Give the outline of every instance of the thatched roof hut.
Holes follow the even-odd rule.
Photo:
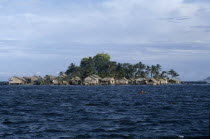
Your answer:
[[[26,84],[26,80],[23,78],[15,76],[14,76],[10,78],[9,81],[9,85],[25,85]]]
[[[86,77],[84,80],[84,85],[99,85],[100,83],[101,78],[97,75],[91,75],[93,76]]]
[[[174,79],[170,79],[169,82],[171,84],[179,84],[182,83],[178,80]]]
[[[135,79],[135,84],[138,85],[145,85],[147,80],[144,78],[137,78],[139,79]]]
[[[72,85],[81,85],[82,81],[81,78],[76,76],[77,77],[72,78],[70,82],[71,82]]]
[[[154,78],[148,78],[146,82],[147,85],[158,85],[159,83],[159,81]]]
[[[115,81],[116,85],[127,85],[128,83],[128,78],[127,80],[124,76],[123,78],[116,78]]]
[[[106,77],[101,80],[100,81],[102,85],[114,85],[115,83],[115,79],[112,77]]]
[[[167,79],[166,79],[160,78],[162,79],[158,79],[160,85],[161,84],[168,84],[168,83]]]

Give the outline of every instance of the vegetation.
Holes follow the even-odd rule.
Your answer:
[[[159,78],[164,78],[168,79],[177,77],[179,75],[176,71],[172,69],[168,71],[162,71],[162,68],[160,64],[152,65],[148,65],[144,64],[141,62],[135,64],[125,63],[118,63],[115,61],[111,61],[110,55],[104,53],[100,53],[92,57],[86,57],[82,59],[79,66],[77,66],[73,63],[72,62],[66,71],[65,74],[72,78],[77,76],[81,78],[82,80],[87,77],[91,75],[96,74],[101,77],[116,77],[114,78],[122,77],[126,77],[127,79],[138,78],[152,78],[150,77]],[[63,71],[59,74],[64,74]]]

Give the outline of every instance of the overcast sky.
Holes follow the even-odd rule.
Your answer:
[[[180,73],[181,80],[200,80],[210,76],[210,0],[0,0],[0,80],[6,80],[11,76],[15,75],[20,76],[26,76],[50,74],[57,75],[59,71],[64,71],[72,61],[78,65],[82,57],[93,56],[99,52],[110,53],[112,60],[120,62],[125,62],[136,63],[140,61],[146,64],[161,64],[164,70],[168,70],[172,68]]]

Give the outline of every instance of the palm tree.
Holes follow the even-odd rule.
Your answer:
[[[156,67],[157,66],[153,65],[151,67],[151,77],[155,77],[153,76],[156,75],[157,69],[156,71]]]
[[[168,74],[171,75],[171,79],[180,75],[174,70],[172,68],[169,72],[168,70]]]
[[[107,68],[108,74],[108,76],[113,77],[115,76],[116,72],[117,62],[113,61],[110,61],[108,65],[108,70]]]
[[[123,66],[123,70],[125,77],[129,79],[133,77],[134,75],[135,69],[133,65],[129,63],[124,63]]]
[[[119,77],[125,77],[124,69],[123,68],[123,64],[122,63],[118,63],[116,69],[116,75],[114,76]]]
[[[156,66],[156,73],[159,77],[159,75],[161,71],[161,66],[162,65],[158,64]]]
[[[150,75],[151,75],[151,67],[150,66],[146,66],[145,72],[147,77]]]
[[[67,75],[71,75],[76,69],[76,65],[73,63],[72,62],[66,71],[65,74]],[[60,72],[61,74],[63,73],[61,72]]]
[[[146,68],[146,65],[141,62],[140,62],[134,65],[135,70],[136,68],[135,73],[135,77],[139,78],[140,77],[145,77],[146,75],[146,70],[145,72]]]
[[[168,78],[168,72],[166,71],[162,71],[160,75],[160,77],[166,79],[164,78]]]

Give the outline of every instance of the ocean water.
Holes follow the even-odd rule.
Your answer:
[[[0,138],[6,138],[10,139],[19,138],[138,138],[174,138],[199,137],[208,138],[209,134],[209,114],[210,92],[210,85],[166,85],[162,86],[0,86]],[[139,90],[144,90],[146,94],[138,94]]]

